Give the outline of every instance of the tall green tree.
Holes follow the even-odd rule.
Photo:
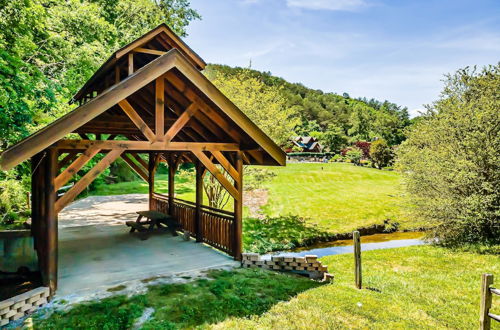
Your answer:
[[[286,101],[281,92],[280,87],[274,86],[268,86],[261,81],[251,76],[249,72],[243,71],[237,75],[228,76],[221,72],[207,70],[207,75],[212,82],[233,102],[260,128],[274,140],[278,145],[284,146],[294,134],[294,129],[298,122],[298,118],[291,108],[287,107]]]
[[[400,147],[398,153],[398,166],[402,170],[414,215],[426,221],[432,229],[432,235],[439,239],[440,243],[450,245],[481,242],[500,243],[500,65],[486,67],[480,71],[467,68],[447,77],[444,89],[440,98],[428,108],[427,114],[418,121],[410,132],[408,138]]]

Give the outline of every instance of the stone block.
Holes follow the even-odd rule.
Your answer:
[[[317,256],[315,255],[306,255],[305,257],[307,262],[315,262],[317,260]]]

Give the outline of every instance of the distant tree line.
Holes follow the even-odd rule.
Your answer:
[[[281,133],[287,135],[274,138],[280,143],[287,141],[294,135],[313,136],[319,139],[322,144],[329,151],[336,152],[359,141],[370,141],[383,138],[390,146],[399,145],[405,138],[405,130],[412,122],[409,117],[408,109],[387,101],[382,102],[372,99],[355,99],[346,94],[340,95],[333,93],[326,93],[320,90],[310,89],[299,83],[291,83],[279,77],[274,76],[269,72],[262,72],[248,68],[232,67],[216,64],[210,64],[206,70],[208,77],[218,77],[222,89],[235,82],[251,79],[268,88],[272,88],[280,93],[283,100],[282,108],[286,110],[291,123],[295,126],[291,129],[285,129]],[[269,121],[275,125],[280,123],[273,116],[269,116]],[[245,89],[241,89],[239,95],[245,94]]]

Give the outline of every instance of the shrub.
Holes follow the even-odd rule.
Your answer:
[[[361,150],[363,154],[363,158],[367,159],[370,158],[370,152],[371,142],[363,141],[356,141],[354,145]]]
[[[26,197],[26,192],[20,180],[15,179],[12,175],[7,177],[8,178],[2,179],[0,187],[0,227],[5,227],[9,225],[8,227],[13,229],[19,225],[19,221],[24,220],[25,213],[27,212]]]
[[[346,152],[346,156],[350,161],[351,162],[356,165],[360,165],[360,161],[363,155],[362,150],[356,147],[354,147],[350,150]]]
[[[432,228],[431,235],[444,245],[461,245],[469,243],[500,243],[500,146],[500,100],[498,93],[500,82],[500,64],[483,69],[480,73],[467,68],[447,77],[444,90],[439,100],[429,107],[427,113],[408,134],[408,139],[399,148],[397,165],[402,171],[414,215],[428,223]]]
[[[329,161],[332,162],[343,162],[345,160],[343,156],[339,154],[334,155]]]
[[[381,169],[384,167],[389,165],[393,157],[391,148],[390,148],[385,140],[381,139],[373,142],[370,147],[370,156],[377,168]]]
[[[268,169],[263,168],[251,167],[246,167],[244,170],[245,175],[244,186],[245,190],[253,190],[258,189],[262,187],[264,183],[269,181],[276,176],[276,173]]]

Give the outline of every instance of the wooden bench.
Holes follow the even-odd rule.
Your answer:
[[[126,226],[131,227],[130,232],[132,233],[136,231],[143,233],[152,233],[155,227],[159,229],[165,229],[165,227],[169,229],[173,236],[177,236],[177,230],[179,230],[183,227],[169,215],[156,211],[137,211],[138,217],[135,221],[126,221]],[[144,218],[148,219],[145,221],[140,221]]]

